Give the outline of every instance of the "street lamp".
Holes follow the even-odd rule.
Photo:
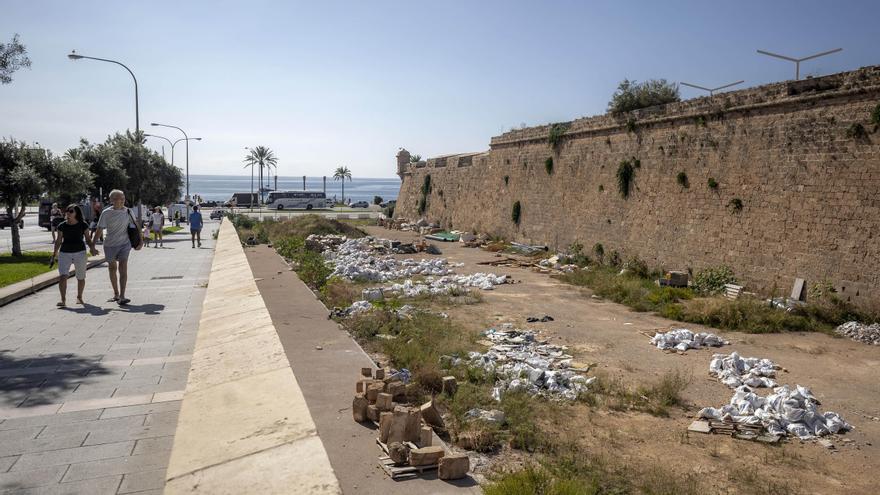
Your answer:
[[[801,62],[821,57],[827,55],[842,51],[842,48],[838,48],[831,50],[827,51],[801,58],[795,58],[766,51],[761,50],[757,50],[758,53],[777,58],[793,62],[795,62],[796,66],[796,80],[799,80],[799,67]]]
[[[254,186],[253,181],[253,169],[254,163],[250,163],[251,173],[251,188],[249,202],[250,208],[252,212],[253,206],[254,195],[253,188]],[[249,151],[250,153],[251,149],[249,147],[245,146],[244,149]]]
[[[714,88],[708,88],[685,82],[680,82],[680,84],[686,86],[702,90],[709,92],[710,97],[717,91],[728,88],[733,86],[738,85],[744,82],[744,80],[739,81]]]
[[[189,138],[181,138],[174,141],[173,142],[169,139],[165,137],[157,135],[151,134],[146,134],[145,132],[144,137],[153,137],[163,139],[170,143],[171,151],[171,155],[172,159],[171,164],[174,165],[174,148],[179,141],[190,140],[195,140],[200,141],[203,139],[199,137]]]
[[[113,60],[93,57],[85,56],[78,54],[77,55],[74,49],[68,56],[69,59],[74,60],[85,59],[94,60],[112,63],[119,65],[126,69],[130,74],[134,80],[135,96],[136,129],[136,135],[139,131],[139,115],[138,92],[138,86],[136,77],[129,68],[120,62]]]
[[[186,188],[185,201],[187,205],[187,214],[189,214],[188,207],[188,203],[190,199],[189,188],[189,178],[188,147],[188,143],[190,139],[184,130],[176,126],[158,123],[153,122],[150,126],[158,126],[172,128],[176,129],[182,132],[184,136],[184,140],[186,143]]]

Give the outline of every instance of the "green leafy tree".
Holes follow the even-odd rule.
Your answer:
[[[609,113],[618,114],[638,109],[680,101],[679,89],[676,84],[668,82],[664,79],[650,80],[640,83],[624,79],[619,85],[608,105]]]
[[[410,162],[413,163],[417,163],[422,160],[420,159],[422,158],[421,155],[417,154],[410,156]]]
[[[342,202],[345,203],[344,186],[346,177],[350,182],[352,179],[352,175],[350,171],[347,166],[339,166],[335,171],[333,177],[335,181],[340,180],[342,181]]]
[[[12,74],[22,68],[28,68],[32,65],[28,56],[26,47],[20,43],[18,34],[15,34],[10,42],[6,44],[0,42],[0,84],[8,84],[12,82]]]
[[[246,157],[245,161],[248,165],[245,166],[259,166],[259,180],[258,184],[260,184],[259,190],[260,202],[263,203],[263,194],[264,190],[262,186],[263,170],[264,166],[267,170],[271,166],[276,166],[277,171],[277,158],[272,150],[265,146],[257,146],[253,148],[250,148],[249,153]]]
[[[126,191],[128,184],[128,177],[119,160],[116,151],[108,136],[108,142],[96,145],[91,144],[83,138],[78,147],[67,150],[64,156],[86,163],[95,178],[89,194],[94,197],[106,196],[114,187]]]

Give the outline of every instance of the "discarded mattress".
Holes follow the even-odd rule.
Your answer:
[[[776,383],[773,379],[776,375],[776,370],[780,368],[768,359],[754,358],[755,357],[743,358],[738,353],[734,352],[728,355],[724,354],[714,354],[709,366],[709,373],[717,378],[730,388],[735,388],[745,385],[755,388],[762,387],[775,387]]]
[[[701,332],[699,333],[694,333],[688,329],[680,328],[671,330],[667,332],[659,332],[654,335],[651,340],[651,344],[656,345],[657,348],[663,350],[675,349],[681,351],[685,351],[689,349],[699,349],[703,347],[719,347],[730,343],[726,341],[714,334]]]
[[[847,431],[852,429],[851,425],[845,422],[837,413],[831,412],[821,413],[818,408],[819,402],[807,388],[798,385],[793,389],[786,385],[774,388],[773,393],[766,397],[756,395],[749,386],[744,385],[736,388],[730,403],[719,408],[708,407],[701,410],[698,415],[701,418],[718,420],[733,423],[761,426],[770,434],[783,436],[790,435],[804,439]]]

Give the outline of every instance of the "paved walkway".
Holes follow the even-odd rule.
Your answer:
[[[180,404],[186,383],[214,246],[211,233],[219,224],[209,221],[203,233],[203,248],[192,250],[187,233],[167,235],[164,249],[145,248],[131,255],[127,295],[133,302],[124,308],[105,301],[112,295],[106,265],[88,270],[85,305],[62,310],[54,308],[59,298],[56,285],[0,308],[0,493],[66,493],[101,494],[129,493],[154,494],[162,491]],[[68,302],[75,301],[75,282],[69,284]]]

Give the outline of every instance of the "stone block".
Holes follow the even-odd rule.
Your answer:
[[[385,376],[385,370],[382,368],[378,368],[375,372],[374,378],[378,380],[384,380]]]
[[[367,406],[366,414],[368,421],[379,421],[379,411],[373,403]]]
[[[397,465],[405,464],[408,460],[411,451],[409,447],[401,442],[395,442],[388,445],[389,456],[392,461]]]
[[[410,464],[413,466],[420,466],[433,465],[438,463],[445,453],[442,446],[430,446],[412,450],[410,451]]]
[[[386,392],[392,395],[393,399],[401,402],[405,399],[406,395],[406,385],[399,381],[392,381],[386,385]]]
[[[433,431],[430,427],[424,426],[420,428],[420,439],[418,443],[419,447],[427,447],[432,445]]]
[[[354,396],[352,405],[353,419],[357,422],[362,422],[366,421],[367,417],[367,410],[369,403],[364,394],[359,393]]]
[[[444,428],[445,426],[444,422],[439,412],[434,405],[433,400],[431,400],[421,406],[420,410],[422,418],[428,424],[435,427]]]
[[[451,396],[455,394],[457,390],[457,379],[453,376],[447,376],[442,378],[442,392],[446,393]]]
[[[377,395],[376,406],[380,411],[389,411],[393,410],[392,399],[392,395],[384,392]]]
[[[361,375],[365,377],[372,378],[372,368],[367,367],[363,367],[361,370]]]
[[[367,399],[371,404],[375,404],[379,393],[382,393],[384,388],[382,384],[372,383],[367,387],[366,395]]]
[[[386,443],[388,442],[388,438],[391,426],[393,422],[393,412],[381,412],[379,422],[379,441]]]
[[[444,480],[451,480],[460,479],[466,477],[470,468],[469,457],[465,454],[450,454],[448,455],[444,455],[439,461],[438,478]]]

